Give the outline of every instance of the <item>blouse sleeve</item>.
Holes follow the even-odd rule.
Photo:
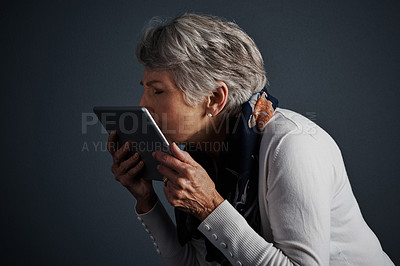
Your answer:
[[[241,215],[226,201],[215,209],[200,225],[199,229],[230,261],[234,265],[329,265],[330,217],[330,192],[332,169],[328,155],[328,151],[323,152],[317,142],[311,135],[291,135],[283,139],[273,154],[272,158],[268,163],[267,183],[268,187],[265,197],[268,205],[266,210],[273,236],[273,243],[269,243],[252,229]]]
[[[198,240],[193,240],[182,246],[179,243],[177,236],[176,227],[160,201],[159,200],[149,212],[142,214],[137,214],[139,220],[152,240],[157,253],[160,255],[166,265],[176,266],[177,265],[189,265],[194,266],[198,265],[213,266],[217,264],[205,261],[205,255],[206,251],[204,243],[204,239]]]

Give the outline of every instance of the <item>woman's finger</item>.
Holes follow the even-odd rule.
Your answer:
[[[164,194],[167,200],[171,205],[171,206],[175,206],[174,205],[172,201],[172,198],[170,194],[170,186],[169,188],[167,183],[167,186],[163,186],[163,188]],[[170,185],[171,187],[171,184]]]
[[[195,162],[191,156],[186,152],[180,149],[174,141],[171,146],[171,150],[174,156],[183,162],[193,165]]]
[[[135,182],[140,171],[143,169],[144,163],[145,162],[141,161],[140,162],[131,168],[126,172],[115,175],[115,179],[121,183],[124,187],[131,187],[135,185]]]
[[[108,137],[107,148],[107,149],[113,157],[116,151],[116,149],[117,141],[118,137],[115,130],[113,131],[112,131]]]
[[[169,179],[168,183],[172,183],[176,184],[180,182],[177,182],[180,177],[179,178],[179,173],[170,168],[162,164],[157,166],[157,169],[161,174],[162,175]]]
[[[153,157],[162,164],[174,170],[179,173],[181,173],[182,168],[186,167],[188,165],[184,162],[182,162],[182,161],[167,153],[159,151],[155,151],[157,152],[153,152]]]
[[[131,151],[131,144],[128,140],[123,146],[114,153],[113,157],[114,163],[120,164],[119,163],[122,161],[128,156]]]
[[[127,174],[130,176],[135,176],[133,177],[137,176],[139,172],[143,169],[144,165],[144,161],[142,160],[138,162],[135,166],[128,170]]]
[[[126,160],[120,163],[120,167],[121,173],[125,173],[126,172],[131,168],[137,164],[138,164],[140,158],[139,153],[136,152],[136,153]]]
[[[178,206],[178,202],[179,198],[178,194],[177,194],[179,190],[172,182],[171,184],[169,180],[167,186],[165,186],[163,187],[164,193],[168,202],[173,206],[175,207]]]
[[[187,208],[187,204],[185,204],[185,202],[188,197],[187,193],[184,191],[180,189],[173,184],[167,184],[169,185],[163,187],[164,193],[168,202],[172,205],[171,206],[177,207],[186,212],[190,211],[191,210]]]

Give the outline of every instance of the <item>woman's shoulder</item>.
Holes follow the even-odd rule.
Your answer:
[[[269,122],[263,133],[268,134],[278,137],[282,137],[289,134],[306,135],[315,135],[321,128],[312,120],[315,119],[315,114],[309,113],[309,118],[294,111],[289,110],[281,108],[277,108],[272,119]]]
[[[273,183],[280,179],[281,184],[285,184],[292,188],[303,189],[302,193],[319,183],[321,188],[325,185],[330,184],[325,189],[336,189],[346,182],[345,169],[341,153],[337,145],[327,132],[326,132],[314,122],[304,116],[293,111],[282,109],[277,109],[270,124],[267,126],[261,141],[260,152],[260,177],[261,183],[260,187],[264,187],[264,182]]]
[[[285,154],[293,155],[297,155],[296,157],[302,154],[307,155],[313,154],[316,157],[319,153],[327,155],[329,154],[337,158],[341,157],[340,150],[331,136],[314,122],[315,116],[314,114],[308,114],[308,117],[287,109],[277,108],[272,119],[268,123],[263,133],[260,149],[260,153],[274,154],[274,157],[279,152],[285,151]]]

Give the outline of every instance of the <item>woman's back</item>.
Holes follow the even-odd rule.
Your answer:
[[[260,180],[260,197],[266,199],[260,202],[262,211],[264,206],[266,213],[260,216],[268,219],[267,226],[263,228],[265,238],[274,242],[276,247],[280,248],[284,253],[302,265],[318,264],[323,265],[366,265],[394,265],[383,251],[378,240],[363,218],[352,191],[340,151],[333,139],[322,129],[310,120],[292,111],[278,108],[265,130],[260,150],[261,163]]]

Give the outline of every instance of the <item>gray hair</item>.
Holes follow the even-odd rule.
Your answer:
[[[222,81],[226,83],[228,88],[228,96],[227,103],[222,113],[230,116],[240,111],[241,105],[250,99],[251,95],[263,88],[267,83],[263,60],[261,54],[253,40],[236,24],[214,16],[185,13],[164,24],[159,18],[153,18],[148,24],[136,50],[137,59],[144,67],[156,70],[170,70],[177,86],[184,94],[185,102],[190,105],[194,105],[204,100],[214,92],[221,85],[216,81]]]

